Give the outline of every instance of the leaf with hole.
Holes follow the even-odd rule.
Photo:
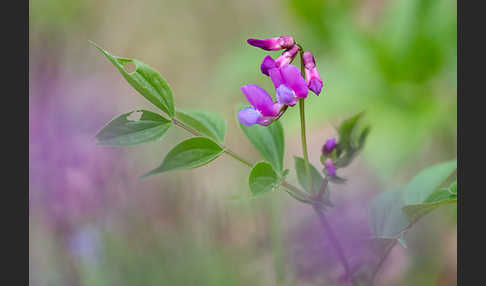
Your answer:
[[[224,143],[224,139],[226,131],[226,122],[222,117],[217,114],[205,111],[201,111],[183,110],[178,109],[176,112],[177,119],[188,125],[193,128],[205,135],[213,139],[214,139],[220,143]]]
[[[278,184],[278,178],[277,174],[273,168],[269,163],[265,162],[260,162],[255,164],[250,173],[249,178],[249,186],[251,191],[253,195],[259,195],[273,190]]]
[[[145,110],[138,110],[123,114],[115,118],[111,121],[97,133],[96,138],[99,144],[104,145],[122,146],[133,145],[155,140],[163,136],[171,125],[171,121],[170,121],[156,113]]]
[[[283,129],[279,121],[277,121],[268,126],[255,125],[248,127],[240,123],[240,126],[243,131],[252,144],[259,152],[263,157],[266,160],[271,164],[278,173],[282,173],[283,169],[284,147],[284,138]]]
[[[156,70],[140,61],[133,59],[114,56],[94,43],[91,42],[95,47],[105,55],[108,59],[119,71],[132,87],[133,87],[144,97],[172,118],[175,112],[172,92],[168,84]],[[131,72],[126,72],[125,67],[129,63],[133,63],[135,66],[135,71]]]
[[[194,137],[178,143],[172,150],[171,149],[159,167],[142,176],[144,177],[164,172],[175,170],[190,169],[202,166],[212,161],[222,154],[223,150],[221,147],[212,140],[204,137]]]

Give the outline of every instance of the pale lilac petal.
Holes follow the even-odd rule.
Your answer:
[[[277,67],[277,65],[275,61],[272,57],[267,55],[262,62],[261,67],[261,69],[262,73],[268,76],[269,76],[269,70]]]
[[[297,100],[295,93],[295,92],[282,83],[277,89],[276,92],[276,96],[277,100],[280,104],[284,104],[288,105],[293,106],[296,104]]]
[[[283,79],[279,68],[273,68],[275,69],[271,69],[267,72],[269,72],[269,75],[273,83],[275,88],[278,88],[282,83],[283,85],[284,81]]]
[[[270,95],[262,88],[257,85],[253,84],[249,84],[242,87],[241,86],[241,90],[244,94],[252,106],[256,108],[264,116],[274,116],[278,115],[274,111],[273,107],[274,103]]]
[[[308,93],[308,88],[306,83],[299,70],[296,66],[292,65],[288,65],[281,68],[280,71],[285,84],[289,87],[295,92],[296,96],[302,98],[306,98]]]
[[[239,113],[238,114],[238,118],[241,123],[246,126],[250,126],[255,124],[260,121],[262,117],[263,117],[259,111],[252,107],[248,107],[241,109]]]

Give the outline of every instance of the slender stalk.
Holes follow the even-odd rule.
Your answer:
[[[313,202],[308,198],[307,194],[296,187],[290,184],[284,180],[281,184],[282,187],[286,188],[286,192],[294,198],[304,203],[308,203],[309,204]],[[238,161],[251,168],[255,164],[253,164],[240,156],[230,149],[225,146],[221,144],[216,142],[224,151],[227,154]],[[172,120],[176,126],[180,127],[195,136],[206,136],[189,126],[178,120],[174,117]]]
[[[391,252],[392,248],[393,249],[397,242],[397,240],[391,243],[391,244],[385,251],[382,257],[381,257],[374,270],[370,280],[371,285],[373,285],[377,275],[382,266],[384,262]]]
[[[319,218],[321,224],[326,231],[327,229],[327,233],[332,246],[335,250],[342,265],[343,265],[345,272],[346,281],[352,285],[355,285],[351,279],[351,272],[349,264],[344,254],[342,247],[339,242],[324,213],[318,206],[314,204],[313,207]]]
[[[305,169],[306,175],[308,182],[309,188],[311,189],[311,193],[315,193],[314,192],[310,170],[310,165],[308,157],[307,144],[306,140],[305,121],[305,111],[304,107],[305,105],[304,100],[302,97],[299,101],[300,118],[301,124],[301,134],[302,150],[305,163]]]
[[[303,155],[305,163],[305,170],[308,182],[308,184],[312,194],[314,194],[314,192],[311,175],[310,169],[310,165],[308,157],[307,145],[306,138],[305,115],[305,105],[304,98],[300,98],[299,101],[300,120],[301,124],[301,139]],[[303,59],[303,49],[299,44],[301,68],[302,77],[305,77],[305,69]]]

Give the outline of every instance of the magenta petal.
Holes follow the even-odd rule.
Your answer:
[[[269,74],[269,75],[273,83],[275,88],[277,89],[280,85],[284,83],[284,81],[281,74],[280,69],[276,68],[275,68],[268,70]]]
[[[244,94],[252,106],[256,108],[264,116],[276,116],[277,114],[274,109],[274,103],[270,95],[262,88],[257,85],[253,84],[248,84],[241,87],[241,90]]]
[[[278,37],[275,38],[259,39],[255,39],[251,38],[247,40],[247,43],[251,45],[268,51],[273,50],[278,50],[283,48],[279,44],[280,41]]]
[[[238,114],[238,118],[241,123],[246,126],[250,126],[255,124],[261,120],[262,116],[260,112],[254,108],[252,107],[248,107],[241,109],[239,113]]]
[[[272,57],[267,55],[262,62],[261,67],[261,69],[262,73],[268,76],[269,76],[269,72],[268,71],[273,68],[275,68],[277,67],[276,63]]]
[[[296,96],[302,98],[306,98],[308,93],[308,88],[305,81],[297,67],[293,65],[286,65],[280,69],[281,73],[281,74],[286,85],[289,87],[295,92]]]

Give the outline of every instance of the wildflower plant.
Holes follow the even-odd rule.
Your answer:
[[[373,237],[369,240],[379,242],[378,259],[374,265],[364,265],[359,269],[351,269],[342,246],[326,216],[326,210],[335,206],[331,200],[329,184],[345,184],[347,179],[340,176],[340,169],[347,167],[364,147],[371,127],[360,123],[365,113],[359,113],[343,121],[337,129],[338,136],[324,141],[320,155],[321,167],[310,165],[306,139],[305,110],[305,99],[311,94],[323,97],[325,89],[313,55],[288,35],[265,39],[247,39],[248,44],[266,51],[283,50],[282,54],[275,59],[268,55],[263,58],[260,68],[262,74],[269,77],[275,89],[269,93],[254,83],[240,87],[250,106],[240,108],[237,115],[242,131],[263,158],[261,162],[253,163],[231,150],[225,143],[226,123],[219,115],[205,111],[189,111],[176,108],[172,92],[168,84],[156,70],[138,60],[115,56],[93,43],[119,71],[129,84],[163,113],[158,113],[142,109],[128,112],[116,117],[98,132],[96,139],[100,145],[125,146],[134,145],[159,139],[173,126],[185,129],[192,137],[179,143],[170,150],[159,166],[146,173],[142,177],[152,176],[164,172],[196,168],[208,164],[220,156],[227,155],[250,168],[248,178],[249,190],[254,197],[268,192],[284,191],[293,198],[313,208],[342,266],[344,278],[339,281],[342,285],[371,285],[392,247],[398,242],[406,248],[404,235],[416,221],[429,212],[442,205],[457,202],[456,160],[439,164],[423,170],[404,187],[380,193],[370,204],[369,224]],[[284,130],[278,118],[298,107],[300,113],[302,157],[294,156],[294,170],[284,168]],[[287,175],[293,171],[296,175],[300,186],[294,186],[287,181]],[[124,66],[129,63],[135,64],[135,70],[129,73]],[[292,63],[300,57],[300,68]]]

